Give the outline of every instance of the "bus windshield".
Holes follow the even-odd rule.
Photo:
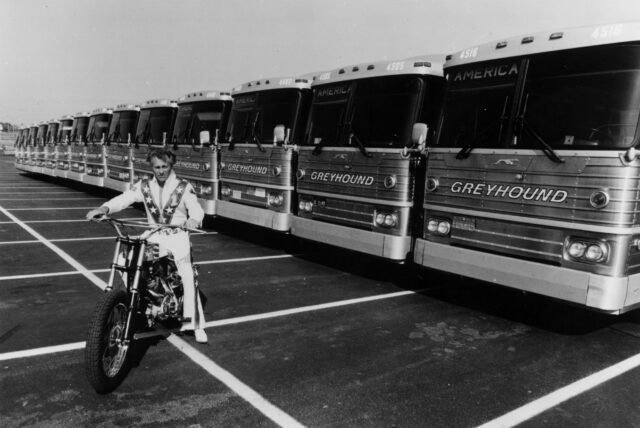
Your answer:
[[[221,129],[225,106],[224,101],[204,101],[180,105],[178,111],[173,135],[172,142],[176,144],[186,144],[199,143],[199,133],[202,131],[209,131],[211,138],[214,138],[216,131]]]
[[[538,148],[546,146],[554,150],[571,149],[624,149],[634,144],[640,112],[640,46],[629,45],[599,46],[537,54],[529,57],[479,63],[451,68],[447,73],[448,85],[443,111],[438,145],[448,147],[487,148]],[[516,92],[516,81],[520,81],[520,92]]]
[[[137,123],[139,112],[137,111],[120,111],[114,113],[111,122],[108,133],[108,141],[113,142],[126,142],[133,141],[133,136]]]
[[[136,134],[136,143],[145,143],[159,145],[163,144],[163,134],[166,133],[168,139],[168,134],[170,131],[175,108],[170,107],[158,108],[145,109],[140,112]]]
[[[56,138],[57,138],[59,126],[60,126],[60,123],[56,122],[57,123],[51,123],[48,128],[46,138],[46,142],[57,142]]]
[[[67,139],[70,138],[72,132],[73,126],[73,120],[71,119],[66,119],[61,121],[58,133],[57,140],[59,142],[66,142]]]
[[[629,147],[634,140],[640,112],[640,46],[602,46],[586,50],[560,53],[556,52],[542,55],[532,60],[525,85],[522,114],[524,122],[518,134],[521,146],[536,147],[534,132],[554,149],[570,148],[617,149]]]
[[[89,141],[101,141],[103,137],[106,139],[109,125],[110,114],[100,114],[98,115],[91,116],[88,127],[89,129]]]
[[[38,139],[45,143],[47,142],[46,139],[47,135],[48,125],[40,125],[38,128],[38,133],[37,131]]]
[[[74,120],[71,135],[71,142],[85,142],[86,140],[89,121],[89,117],[79,117]]]
[[[308,145],[340,146],[344,144],[344,125],[347,114],[348,103],[352,89],[352,82],[342,83],[326,85],[315,88],[311,108],[309,130],[307,140],[304,142]]]
[[[229,139],[236,143],[251,142],[257,139],[260,143],[272,139],[274,128],[278,125],[283,125],[287,128],[294,129],[297,114],[301,99],[301,92],[297,89],[284,89],[280,90],[271,90],[234,97],[233,107],[229,121]]]
[[[352,143],[352,139],[357,138],[365,147],[403,147],[409,143],[412,127],[418,116],[421,100],[425,85],[422,76],[387,76],[322,86],[315,89],[307,144],[312,145],[321,144],[325,146],[344,146]],[[351,105],[347,102],[352,99]]]

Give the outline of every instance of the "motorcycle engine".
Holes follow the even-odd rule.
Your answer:
[[[183,297],[182,282],[174,262],[169,257],[163,257],[149,262],[143,269],[143,278],[141,278],[146,284],[147,295],[149,303],[146,312],[149,322],[150,327],[157,321],[163,321],[173,318],[178,318],[182,313],[182,305]]]

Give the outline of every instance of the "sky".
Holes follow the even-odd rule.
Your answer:
[[[0,121],[26,125],[84,111],[159,98],[176,99],[187,93],[207,89],[227,91],[244,82],[269,77],[297,76],[363,62],[399,59],[426,54],[448,54],[488,41],[545,30],[560,31],[564,28],[640,20],[640,0],[156,0],[0,0]]]

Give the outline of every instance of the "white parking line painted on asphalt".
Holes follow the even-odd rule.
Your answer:
[[[35,274],[13,275],[0,277],[0,281],[29,279],[63,276],[78,275],[83,273],[78,271],[64,271],[62,272],[56,272]],[[105,273],[110,271],[110,269],[95,269],[88,272],[95,273]]]
[[[58,223],[81,222],[87,222],[86,218],[81,218],[77,219],[71,219],[49,220],[28,220],[21,222],[25,224],[44,223]],[[146,220],[146,218],[122,218],[119,220]],[[0,221],[0,224],[15,224],[15,221]]]
[[[168,341],[206,371],[225,385],[239,396],[252,405],[264,415],[280,426],[289,428],[304,427],[298,421],[271,403],[257,392],[195,348],[179,337],[172,335],[167,338]]]
[[[289,254],[285,254],[281,255],[263,256],[243,258],[226,259],[205,261],[194,261],[195,264],[202,265],[228,263],[242,262],[251,261],[257,261],[275,259],[290,258],[301,255],[299,254],[295,255]]]
[[[204,325],[208,328],[242,323],[267,319],[314,311],[334,308],[393,298],[416,294],[421,290],[405,290],[397,292],[381,294],[377,295],[331,302],[320,304],[288,309],[253,315],[232,318],[208,322]]]
[[[76,238],[68,238],[52,239],[48,241],[52,242],[67,242],[82,241],[105,240],[115,240],[115,236],[110,237],[98,237]],[[28,244],[41,243],[37,240],[24,240],[22,241],[8,241],[0,242],[0,245],[23,244]]]
[[[85,342],[78,342],[61,345],[51,346],[27,350],[20,351],[16,351],[0,354],[0,361],[4,361],[21,358],[37,356],[80,349],[84,349],[85,345]]]
[[[250,404],[270,419],[277,423],[283,420],[286,424],[281,426],[301,426],[297,421],[275,406],[270,403],[247,385],[243,383],[220,367],[210,359],[197,351],[181,339],[174,337],[170,337],[169,342],[195,362],[205,369],[217,379],[226,385],[230,387]],[[103,290],[106,288],[107,284],[61,249],[50,242],[48,240],[0,206],[0,211],[22,227],[33,236],[57,254],[73,267],[80,272],[95,285]]]
[[[104,282],[94,274],[88,270],[64,251],[46,239],[36,231],[20,220],[0,205],[0,212],[6,216],[25,230],[35,238],[54,252],[73,267],[75,269],[80,272],[91,281],[95,284],[100,287],[100,284],[104,284]],[[102,288],[106,288],[106,284],[102,287]]]
[[[400,297],[418,293],[422,290],[404,290],[406,291],[395,292],[331,302],[320,304],[288,309],[258,314],[211,321],[206,323],[205,328],[211,328],[268,319],[321,310],[388,299]],[[5,360],[32,356],[58,352],[68,346],[68,350],[76,349],[85,342],[78,342],[76,343],[40,348],[29,350],[9,352],[10,353],[0,354],[0,361]],[[153,336],[153,333],[143,333],[137,336],[143,338]]]
[[[275,259],[288,258],[295,257],[295,255],[278,255],[276,256],[271,256],[253,257],[243,258],[227,259],[204,261],[195,261],[194,263],[199,265],[214,264],[233,263],[247,261],[255,261]],[[0,281],[13,280],[28,279],[49,277],[75,275],[82,274],[82,272],[75,270],[77,271],[69,271],[31,274],[4,276],[0,277]],[[110,269],[94,269],[86,271],[93,273],[102,273],[109,272]],[[48,242],[52,242],[55,240],[51,240]]]
[[[558,405],[575,397],[599,385],[640,366],[640,353],[629,358],[557,390],[545,396],[539,398],[504,415],[488,422],[477,428],[493,428],[512,427],[530,419],[543,412],[551,409]]]
[[[115,236],[108,236],[106,237],[94,237],[72,238],[66,238],[50,239],[49,242],[71,242],[82,241],[105,240],[115,240]],[[23,244],[35,244],[41,242],[37,240],[24,240],[22,241],[6,241],[0,242],[0,245]],[[214,235],[219,233],[217,232],[204,232],[192,236],[209,235]]]
[[[38,201],[42,200],[46,200],[48,201],[53,200],[57,201],[80,200],[105,200],[105,198],[95,197],[91,197],[69,198],[63,198],[59,197],[55,198],[45,198],[40,197],[36,198],[0,198],[0,201],[34,201],[34,199],[38,200]]]
[[[86,222],[87,220],[83,218],[81,219],[73,219],[51,220],[29,220],[23,221],[24,224],[45,223],[59,223],[80,222]],[[11,221],[0,221],[0,224],[15,224],[15,222]]]
[[[31,211],[54,210],[87,210],[95,208],[95,206],[91,206],[89,207],[60,207],[28,208],[7,208],[4,210],[9,211]],[[83,221],[87,221],[85,218]]]
[[[32,195],[36,195],[43,194],[41,195],[61,194],[79,194],[80,192],[72,191],[68,191],[46,192],[7,192],[0,190],[0,195],[23,195],[27,194]],[[10,189],[15,189],[15,186]]]

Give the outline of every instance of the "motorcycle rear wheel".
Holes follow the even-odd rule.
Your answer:
[[[88,380],[97,393],[102,394],[110,393],[122,383],[131,368],[130,357],[131,343],[126,344],[124,334],[126,327],[128,308],[130,301],[129,295],[121,288],[107,293],[102,301],[98,304],[88,330],[85,351],[85,373]]]

